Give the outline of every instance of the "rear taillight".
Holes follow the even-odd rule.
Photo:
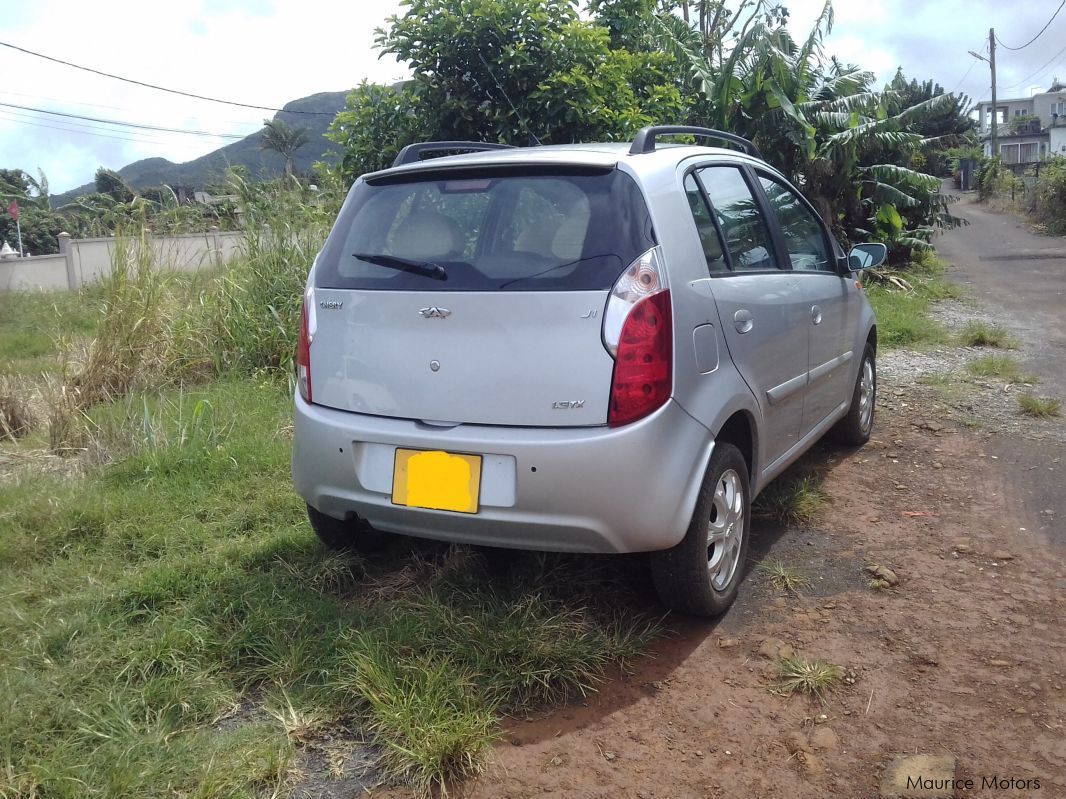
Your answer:
[[[605,344],[615,359],[608,419],[609,426],[616,427],[630,423],[648,415],[666,402],[672,390],[672,317],[670,293],[658,249],[654,247],[631,264],[615,284],[605,312],[603,333]]]
[[[295,361],[296,377],[298,390],[302,398],[309,403],[312,401],[311,386],[310,357],[310,347],[312,339],[309,316],[313,311],[313,305],[309,311],[309,305],[313,302],[310,290],[305,296],[301,309],[298,338],[295,355]]]

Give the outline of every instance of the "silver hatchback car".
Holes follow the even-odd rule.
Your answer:
[[[719,615],[735,599],[748,545],[752,498],[828,431],[854,446],[870,438],[875,396],[876,324],[855,272],[882,262],[884,245],[860,245],[846,255],[810,204],[742,138],[700,127],[645,127],[631,144],[591,144],[518,148],[459,142],[422,143],[405,148],[391,168],[358,179],[308,277],[297,350],[293,478],[317,534],[331,547],[371,547],[388,532],[497,547],[596,553],[650,552],[654,582],[665,605],[696,615]],[[657,137],[677,135],[728,141],[738,150],[657,142]],[[464,154],[424,158],[429,152]]]

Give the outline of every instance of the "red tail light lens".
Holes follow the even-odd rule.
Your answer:
[[[614,370],[608,421],[609,426],[615,427],[631,423],[649,414],[665,403],[671,394],[672,384],[672,317],[669,291],[663,291],[639,302],[630,312],[621,331]]]
[[[309,318],[308,306],[309,298],[305,296],[301,309],[298,339],[295,354],[295,363],[297,386],[301,397],[308,402],[312,402],[311,386],[310,355],[311,335],[309,329]]]
[[[606,310],[604,324],[604,341],[608,349],[615,357],[608,421],[609,426],[615,427],[631,423],[653,412],[667,401],[672,391],[672,314],[670,293],[657,249],[653,248],[636,260],[623,274],[614,288]]]

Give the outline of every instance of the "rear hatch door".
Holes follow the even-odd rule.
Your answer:
[[[312,396],[316,403],[350,411],[433,422],[529,426],[605,425],[614,363],[602,341],[602,317],[610,289],[624,268],[655,243],[643,198],[633,179],[618,169],[528,166],[406,173],[355,185],[314,268],[311,361]]]

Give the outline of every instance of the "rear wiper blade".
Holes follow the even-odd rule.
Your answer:
[[[433,262],[413,260],[395,256],[382,254],[352,253],[353,257],[373,264],[421,275],[433,279],[443,281],[447,280],[447,272],[443,266]]]

